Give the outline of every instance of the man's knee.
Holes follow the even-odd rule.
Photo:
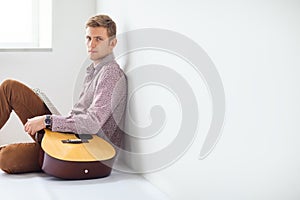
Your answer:
[[[1,84],[1,88],[2,86],[3,90],[7,91],[7,89],[11,89],[15,87],[20,84],[18,81],[11,79],[8,79],[4,80]]]
[[[0,152],[0,168],[7,173],[19,173],[36,172],[41,171],[40,162],[41,154],[42,152],[40,147],[39,144],[35,143],[19,143],[17,144],[12,144],[1,147]]]

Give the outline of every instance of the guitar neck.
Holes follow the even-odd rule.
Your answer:
[[[45,104],[52,114],[59,115],[60,115],[60,113],[50,100],[46,95],[45,93],[38,89],[33,89],[33,90]]]

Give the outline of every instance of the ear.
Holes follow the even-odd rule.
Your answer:
[[[117,40],[118,39],[114,38],[110,41],[110,46],[112,49],[116,46],[117,42]]]

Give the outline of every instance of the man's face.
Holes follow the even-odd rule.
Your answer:
[[[116,39],[109,39],[107,32],[107,29],[103,27],[87,27],[86,30],[86,43],[89,57],[93,62],[94,60],[94,64],[98,64],[102,58],[111,53],[116,44]]]

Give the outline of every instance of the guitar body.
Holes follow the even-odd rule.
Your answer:
[[[90,135],[93,136],[89,139],[79,143],[63,143],[63,141],[75,140],[78,139],[74,134],[68,134],[56,132],[53,132],[45,128],[45,132],[41,144],[41,146],[44,152],[44,157],[42,165],[42,170],[46,173],[53,176],[64,179],[85,179],[98,178],[105,177],[110,175],[116,154],[116,152],[112,145],[96,135]]]

